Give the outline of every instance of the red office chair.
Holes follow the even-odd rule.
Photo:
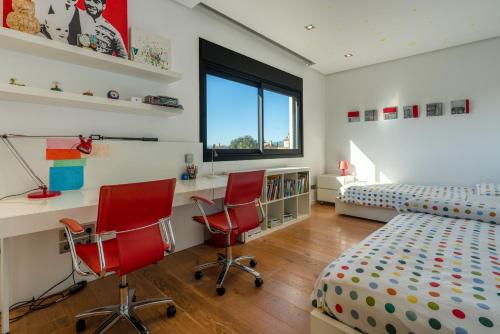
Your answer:
[[[132,272],[159,261],[167,254],[173,253],[175,246],[175,242],[172,230],[171,221],[173,201],[176,179],[101,187],[96,228],[96,242],[88,244],[74,244],[73,236],[84,233],[84,227],[75,220],[66,218],[59,221],[65,225],[67,237],[75,270],[82,275],[93,275],[97,277],[104,277],[115,273],[121,277],[120,292],[120,305],[102,307],[83,312],[76,316],[76,332],[85,330],[85,319],[93,316],[110,315],[98,327],[94,333],[103,333],[113,326],[117,321],[123,318],[129,321],[138,333],[149,333],[136,314],[136,310],[151,305],[168,304],[167,316],[171,317],[176,314],[176,309],[171,298],[160,298],[136,301],[135,294],[135,289],[128,289],[126,274]],[[79,265],[79,260],[85,263],[89,271],[82,270]]]
[[[223,283],[229,270],[233,266],[255,276],[255,284],[258,288],[263,284],[263,280],[260,274],[254,270],[242,264],[241,261],[246,260],[250,260],[250,266],[255,267],[257,263],[253,257],[249,256],[243,256],[236,258],[232,257],[231,236],[232,233],[240,234],[258,227],[265,218],[265,214],[260,201],[265,171],[230,173],[228,180],[224,203],[224,210],[218,213],[207,216],[201,203],[203,202],[210,205],[216,205],[213,201],[202,196],[192,196],[202,215],[193,217],[193,220],[201,224],[205,224],[210,233],[215,234],[222,234],[226,236],[226,240],[225,255],[220,254],[217,261],[197,266],[195,269],[195,278],[199,280],[203,274],[201,270],[222,265],[222,269],[217,280],[216,291],[221,296],[226,292]],[[259,218],[256,206],[260,207],[261,219]]]

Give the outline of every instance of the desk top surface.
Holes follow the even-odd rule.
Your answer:
[[[61,196],[53,198],[37,200],[29,199],[25,196],[20,196],[7,199],[0,201],[0,220],[30,215],[84,207],[97,206],[99,195],[99,189],[96,188],[92,189],[88,189],[69,191],[63,192]],[[212,179],[205,177],[201,177],[195,180],[177,180],[175,194],[178,195],[193,193],[200,191],[222,188],[226,187],[227,181],[227,176],[218,176]]]

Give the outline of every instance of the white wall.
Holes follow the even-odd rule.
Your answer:
[[[15,77],[29,85],[49,88],[53,80],[61,81],[63,89],[70,92],[82,92],[90,88],[96,95],[105,96],[108,89],[117,89],[123,98],[153,94],[166,94],[179,97],[186,109],[181,116],[167,119],[143,116],[106,113],[97,111],[77,110],[36,105],[0,102],[0,133],[45,134],[88,134],[95,133],[113,136],[157,136],[163,141],[199,142],[199,134],[198,37],[204,38],[303,78],[304,82],[304,119],[305,157],[298,159],[281,159],[220,163],[216,163],[216,171],[282,166],[310,166],[314,176],[324,172],[325,158],[325,77],[310,69],[294,57],[266,42],[202,9],[196,8],[192,10],[168,0],[129,0],[129,25],[138,27],[149,32],[170,38],[173,46],[173,69],[184,74],[184,79],[167,87],[156,83],[20,54],[0,49],[0,82],[8,82],[8,78]],[[51,284],[59,280],[69,272],[69,257],[57,255],[57,235],[55,231],[18,239],[12,241],[12,253],[16,254],[12,262],[12,277],[23,277],[14,281],[12,302],[39,293]],[[18,169],[3,147],[0,151],[0,170],[1,176],[0,195],[27,190],[31,184],[22,171]],[[178,225],[194,226],[189,218],[193,211],[191,207],[177,209]],[[46,163],[39,161],[31,163],[40,167],[36,172],[47,176]],[[86,178],[99,172],[90,163],[86,168]],[[190,242],[180,242],[185,246],[201,241],[198,232]],[[210,165],[201,163],[201,174],[209,172]],[[43,272],[43,278],[37,268],[52,268]],[[187,230],[178,230],[180,235],[185,236]],[[134,159],[134,153],[129,151],[130,159]],[[16,182],[6,182],[15,178]],[[111,174],[109,181],[114,180]]]
[[[500,38],[472,44],[335,74],[327,76],[327,171],[335,171],[337,162],[344,159],[351,160],[362,179],[427,184],[443,184],[472,185],[480,181],[492,181],[500,183],[500,156],[498,146],[500,142],[499,128],[500,118]],[[379,122],[347,123],[347,111],[357,110],[362,111],[375,108],[379,109]],[[471,115],[450,115],[450,100],[471,98]],[[431,118],[425,117],[425,103],[444,102],[445,116]],[[420,104],[421,117],[417,119],[402,119],[403,105]],[[399,106],[399,120],[381,121],[383,107]]]

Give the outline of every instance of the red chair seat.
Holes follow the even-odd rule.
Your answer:
[[[99,274],[101,270],[99,260],[99,255],[98,250],[97,243],[92,243],[88,244],[80,244],[76,245],[75,249],[78,256],[93,272]],[[106,265],[106,272],[117,272],[120,266],[117,242],[116,239],[110,239],[112,240],[103,241],[103,247]],[[164,251],[167,251],[170,247],[168,243],[164,243]]]
[[[224,211],[218,213],[206,216],[210,226],[222,232],[229,233],[229,225],[227,221],[226,216]],[[229,215],[233,226],[233,232],[238,232],[238,223],[236,219],[235,215],[233,211],[229,211]],[[204,225],[205,223],[203,216],[193,216],[193,220],[199,223]]]

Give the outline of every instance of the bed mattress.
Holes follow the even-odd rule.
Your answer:
[[[500,263],[498,247],[500,236],[499,225],[472,220],[456,219],[423,213],[402,213],[329,265],[319,277],[312,295],[313,306],[351,327],[365,333],[411,333],[500,334]]]
[[[340,190],[340,198],[342,202],[353,204],[386,208],[399,208],[405,201],[417,198],[437,198],[451,200],[466,201],[469,196],[473,194],[473,188],[453,186],[427,186],[403,184],[371,184],[359,182],[343,186]]]

